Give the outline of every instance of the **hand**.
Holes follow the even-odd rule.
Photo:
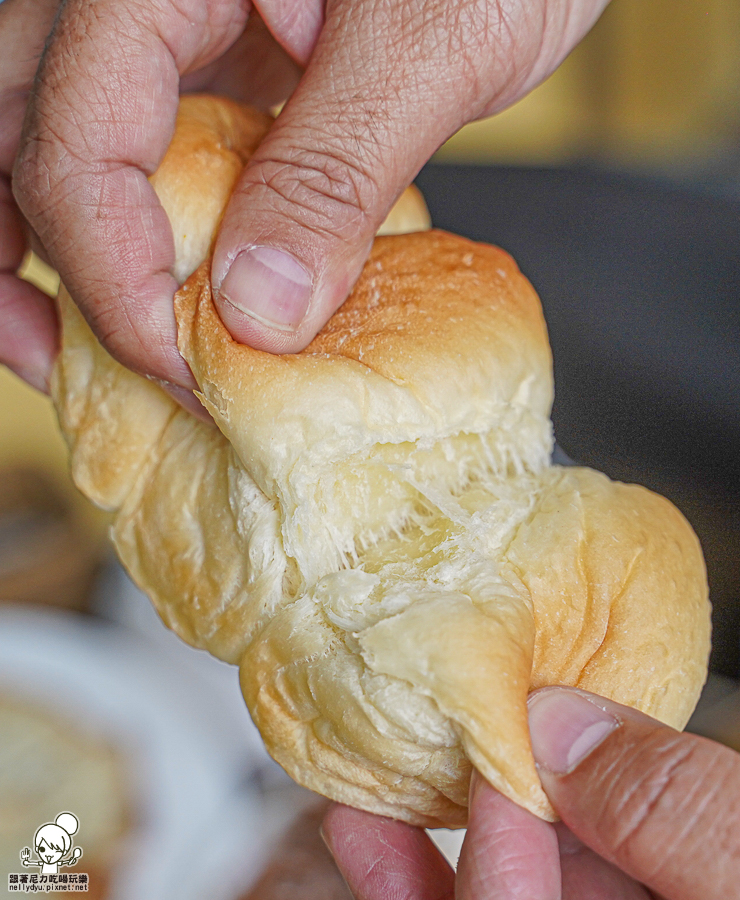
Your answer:
[[[255,6],[280,44],[306,70],[282,115],[246,168],[226,212],[215,248],[212,275],[220,315],[236,339],[273,352],[294,352],[305,346],[343,300],[360,272],[374,234],[398,195],[442,142],[469,120],[493,114],[521,97],[552,72],[598,17],[608,0],[346,0],[255,0]],[[265,66],[251,55],[235,53],[250,14],[247,0],[159,0],[66,0],[42,61],[15,170],[15,196],[65,283],[104,344],[119,360],[138,371],[191,389],[194,381],[175,347],[171,232],[147,178],[158,166],[172,133],[178,90],[209,87],[229,91],[252,83]]]
[[[28,242],[21,216],[11,194],[10,174],[16,154],[24,113],[35,71],[58,4],[58,0],[5,0],[0,6],[0,151],[0,360],[39,390],[47,390],[49,367],[57,349],[57,323],[53,302],[34,287],[16,277],[15,272],[20,264]]]
[[[24,867],[28,867],[30,864],[30,858],[31,852],[29,848],[23,848],[20,854],[21,862]]]
[[[10,176],[18,151],[24,114],[44,46],[57,49],[69,35],[64,31],[65,16],[82,29],[85,17],[96,19],[96,9],[83,0],[61,13],[53,36],[49,36],[60,2],[56,0],[6,0],[0,4],[0,176],[0,360],[39,390],[47,390],[50,372],[58,347],[58,325],[53,301],[14,275],[29,244],[64,273],[55,249],[49,255],[23,221],[11,192]],[[289,96],[300,76],[300,68],[272,37],[257,14],[252,16],[229,46],[210,62],[205,53],[180,80],[182,91],[208,91],[227,95],[265,110]],[[192,386],[191,375],[172,343],[175,321],[166,315],[163,325],[154,309],[141,330],[141,345],[136,344],[136,315],[146,314],[146,297],[138,296],[131,307],[114,299],[115,288],[102,277],[108,292],[98,311],[96,286],[87,284],[95,308],[83,308],[98,324],[98,335],[106,341],[106,303],[113,304],[113,319],[133,313],[134,321],[124,326],[121,357],[125,360],[140,352],[144,371],[153,374],[164,371]],[[79,148],[87,142],[97,148],[95,135],[82,134],[73,121],[65,123],[73,137],[65,142],[54,133],[46,135],[55,144],[55,169],[61,181],[57,190],[66,191],[68,163],[76,170],[86,163],[94,164],[94,149],[89,154]],[[90,89],[95,96],[86,98],[88,103],[103,102],[105,89],[117,90],[114,81],[125,76],[119,70],[103,85],[92,71],[65,85],[72,96]],[[149,127],[122,111],[121,127],[117,134],[119,152],[127,153],[130,131]],[[170,225],[158,221],[160,235],[152,236],[144,225],[132,229],[143,243],[167,247]],[[141,214],[133,197],[125,196],[117,208],[119,230],[125,226],[125,216]],[[58,231],[79,230],[72,220],[89,215],[90,201],[83,201],[83,206],[67,206],[71,219]],[[43,56],[58,78],[62,76],[59,70],[67,65],[63,50],[51,50]],[[168,122],[151,121],[152,133],[169,143]],[[44,204],[48,198],[49,182],[42,178],[32,189]],[[138,73],[156,83],[158,67],[145,62]],[[65,257],[73,267],[79,267],[84,256],[75,246]],[[120,237],[113,250],[130,257],[131,247]],[[109,55],[103,24],[97,32],[103,35],[103,46],[96,47],[104,58]],[[60,115],[77,116],[77,110],[62,105],[54,111]],[[169,305],[176,284],[164,271],[158,277],[171,282]],[[123,94],[111,100],[111,107],[128,102]],[[119,260],[119,270],[130,271],[130,259]],[[112,35],[121,39],[121,54],[131,49],[122,35]],[[116,339],[112,336],[108,346],[116,353]],[[161,104],[168,109],[178,101],[176,92],[171,103]],[[65,280],[74,284],[74,277],[67,272]],[[130,34],[130,45],[136,44],[136,35]],[[135,293],[137,285],[131,282],[127,287]],[[147,281],[156,281],[157,273],[152,273]],[[82,161],[76,159],[75,152],[82,152]],[[110,15],[104,25],[111,26]]]
[[[278,841],[263,873],[241,900],[351,900],[351,896],[333,860],[320,836],[320,824],[329,802],[321,799],[308,808],[303,810]]]
[[[529,900],[633,900],[721,900],[736,895],[740,872],[740,754],[701,738],[677,732],[633,710],[570,688],[547,688],[530,697],[530,724],[533,746],[545,790],[564,821],[552,827],[511,803],[476,775],[472,784],[469,826],[456,876],[422,830],[345,807],[333,806],[322,826],[328,845],[357,900],[373,900],[395,896],[416,900],[502,900],[520,896]]]

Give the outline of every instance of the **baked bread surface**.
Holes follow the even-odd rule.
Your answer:
[[[101,348],[64,290],[59,297],[64,339],[52,386],[78,486],[97,503],[117,512],[112,534],[120,558],[170,626],[185,640],[239,666],[242,692],[269,751],[297,781],[336,800],[423,826],[464,826],[471,765],[508,796],[545,819],[554,817],[533,765],[526,715],[527,692],[545,684],[579,685],[683,728],[704,682],[709,644],[709,604],[701,550],[689,525],[669,502],[639,487],[613,483],[591,469],[551,467],[552,361],[538,297],[505,251],[435,230],[378,238],[351,297],[304,352],[278,357],[233,342],[213,307],[206,257],[226,199],[265,119],[224,100],[185,98],[172,147],[152,181],[173,221],[179,278],[193,273],[176,296],[179,343],[215,424],[199,422],[150,382],[124,369]],[[239,166],[219,162],[223,154],[236,156]],[[425,228],[424,211],[412,221]]]

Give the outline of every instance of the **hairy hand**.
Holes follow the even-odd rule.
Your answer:
[[[531,695],[530,724],[535,755],[545,790],[563,820],[553,827],[514,805],[476,775],[472,782],[469,826],[456,876],[422,830],[338,805],[329,809],[323,827],[329,847],[357,900],[385,900],[395,897],[407,900],[595,900],[723,900],[736,894],[740,870],[740,754],[699,737],[678,732],[626,707],[569,688],[548,688]]]
[[[43,56],[15,170],[14,195],[70,291],[101,340],[118,359],[135,370],[190,389],[193,379],[176,350],[172,298],[173,244],[168,222],[147,180],[163,156],[172,134],[179,90],[211,89],[259,102],[275,101],[297,82],[297,64],[306,68],[284,112],[245,170],[225,214],[215,252],[212,275],[220,315],[236,339],[273,352],[292,352],[303,348],[345,298],[360,271],[375,232],[395,200],[439,145],[468,121],[494,113],[515,101],[552,72],[598,17],[608,0],[327,0],[255,0],[256,13],[247,0],[65,0]],[[250,23],[264,21],[282,50],[271,55],[250,36]]]

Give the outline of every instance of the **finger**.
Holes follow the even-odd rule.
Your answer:
[[[253,12],[242,35],[225,54],[209,65],[182,78],[180,86],[181,93],[205,91],[225,96],[251,105],[265,112],[284,102],[298,84],[302,71],[270,33],[259,16]]]
[[[533,747],[545,790],[570,830],[594,851],[649,888],[672,900],[703,900],[733,896],[740,876],[740,755],[704,739],[679,733],[636,711],[574,689],[549,688],[534,694],[530,702],[530,725]]]
[[[8,175],[16,155],[23,117],[32,83],[44,45],[45,40],[49,33],[58,5],[58,0],[5,0],[0,5],[0,123],[0,171]]]
[[[326,6],[326,21],[300,84],[244,172],[226,212],[214,252],[212,275],[216,306],[235,339],[272,352],[293,352],[305,347],[344,299],[360,272],[377,229],[399,195],[442,142],[466,122],[513,101],[551,71],[605,5],[607,0],[561,0],[554,2],[511,3],[434,0],[381,0],[371,4],[332,0]],[[261,9],[270,22],[266,3]]]
[[[169,223],[146,177],[158,167],[173,134],[180,76],[208,65],[231,46],[243,30],[248,11],[246,0],[207,0],[185,4],[114,0],[68,0],[62,9],[40,67],[37,87],[28,113],[14,181],[17,202],[49,253],[50,259],[99,338],[118,359],[130,368],[190,388],[195,384],[176,347],[172,296],[177,285],[171,273],[175,250]]]
[[[7,273],[0,273],[0,363],[6,365],[27,383],[43,392],[48,393],[51,372],[58,349],[58,326],[53,302],[34,287]]]
[[[0,175],[0,361],[33,386],[43,391],[48,391],[48,380],[57,350],[58,330],[56,315],[52,301],[37,289],[14,275],[27,248],[19,215],[13,201],[8,180]],[[30,89],[45,39],[50,29],[57,6],[56,0],[6,0],[0,7],[0,123],[0,173],[9,174],[17,150],[22,120]]]
[[[271,32],[291,56],[302,66],[306,65],[317,41],[323,25],[325,0],[309,0],[309,2],[296,3],[291,0],[255,0],[255,4]]]
[[[565,900],[624,900],[652,900],[652,896],[636,881],[605,860],[585,845],[561,822],[555,825],[555,830],[558,836],[562,885],[562,894]]]
[[[404,823],[340,805],[332,805],[325,816],[322,829],[326,843],[356,900],[454,900],[454,872],[423,830]]]
[[[175,384],[159,379],[154,378],[153,381],[158,384],[165,391],[181,406],[201,421],[213,424],[213,418],[200,401],[194,392]]]
[[[281,839],[266,868],[256,883],[243,900],[312,900],[352,900],[351,895],[333,859],[320,835],[320,825],[329,803],[323,801],[301,814]]]
[[[493,789],[482,777],[476,774],[472,781],[469,823],[458,866],[457,900],[511,900],[516,897],[531,900],[561,900],[561,881],[557,838],[552,826],[518,806]]]
[[[48,393],[49,378],[58,347],[58,322],[52,300],[30,284],[16,277],[15,273],[21,262],[25,246],[20,220],[14,205],[7,180],[0,177],[0,362],[6,365],[32,386]]]

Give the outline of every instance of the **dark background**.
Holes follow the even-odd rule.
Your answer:
[[[435,226],[499,245],[509,251],[540,294],[548,324],[555,363],[555,403],[553,413],[556,441],[573,460],[602,470],[615,479],[640,483],[669,497],[688,518],[701,539],[707,563],[714,612],[713,671],[740,677],[740,312],[740,200],[632,176],[617,175],[591,168],[549,169],[428,164],[416,180],[429,205]]]

